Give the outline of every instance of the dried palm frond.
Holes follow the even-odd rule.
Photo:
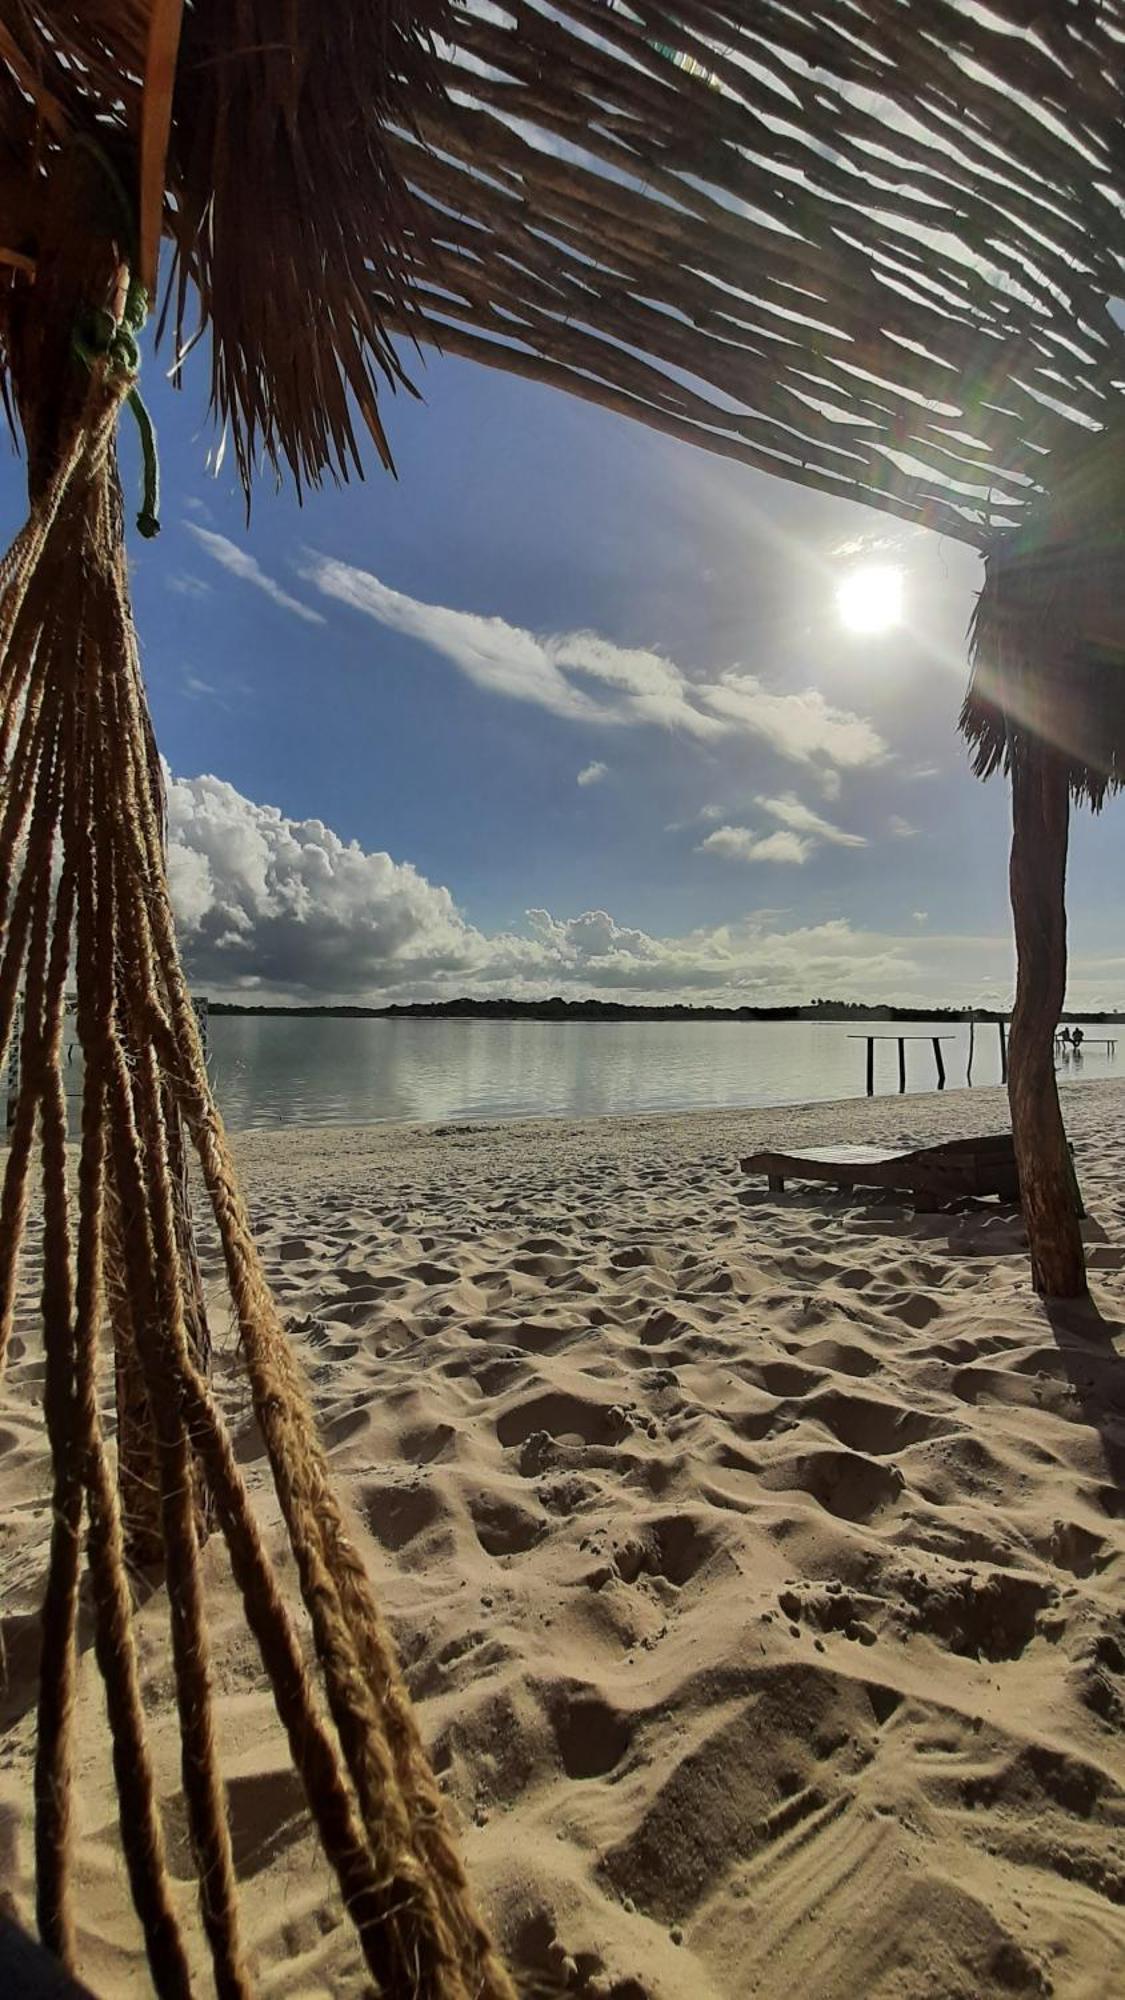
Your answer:
[[[707,448],[805,485],[853,497],[983,547],[1055,479],[1049,463],[1105,422],[1125,383],[1125,335],[1110,310],[1125,259],[1125,0],[991,0],[987,9],[952,0],[821,0],[814,13],[774,0],[739,7],[722,0],[409,0],[187,0],[171,120],[165,224],[177,257],[173,318],[183,331],[196,294],[212,341],[212,396],[248,487],[260,454],[304,484],[357,467],[356,411],[389,459],[380,392],[408,384],[397,343],[420,340],[568,390]],[[34,256],[37,162],[73,130],[95,133],[135,192],[151,0],[0,0],[0,247]],[[21,279],[0,274],[0,304]]]
[[[1054,492],[1020,529],[998,540],[987,554],[985,582],[974,612],[969,638],[973,676],[960,724],[973,749],[973,767],[981,778],[1009,768],[1023,738],[1045,740],[1063,755],[1073,796],[1100,809],[1108,792],[1125,787],[1125,535],[1125,466],[1118,441],[1109,435],[1074,461]]]

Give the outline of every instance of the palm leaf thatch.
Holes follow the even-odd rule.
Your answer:
[[[182,335],[197,301],[212,342],[212,399],[249,484],[260,451],[304,483],[357,465],[354,409],[389,456],[377,390],[407,384],[400,346],[422,340],[564,388],[756,467],[902,515],[982,547],[1051,481],[1048,459],[1103,422],[1125,381],[1125,335],[1109,311],[1125,262],[1125,9],[1118,0],[923,0],[820,0],[814,11],[771,0],[748,7],[708,0],[387,0],[375,7],[339,0],[196,0],[185,6],[168,154],[165,223],[176,253],[175,318]],[[0,232],[13,255],[35,258],[37,163],[71,131],[94,132],[135,186],[152,6],[136,1],[0,0],[0,128],[5,146]]]
[[[1030,511],[1024,525],[996,542],[986,556],[985,584],[975,609],[969,640],[974,675],[961,717],[978,776],[986,777],[1001,768],[1007,773],[1029,737],[1048,746],[1065,766],[1072,795],[1099,809],[1108,793],[1125,786],[1125,461],[1112,431],[1073,460],[1049,498]]]
[[[1101,529],[1088,466],[1110,467],[1125,380],[1125,335],[1112,310],[1125,266],[1124,0],[666,0],[0,0],[0,383],[26,437],[31,516],[0,568],[0,1061],[24,990],[19,1099],[0,1192],[0,1365],[13,1322],[37,1134],[43,1207],[44,1404],[53,1474],[36,1764],[37,1906],[43,1938],[74,1964],[71,1801],[80,1565],[87,1562],[120,1802],[122,1844],[156,1991],[180,1998],[197,1984],[198,1955],[170,1882],[141,1692],[119,1487],[102,1430],[99,1343],[108,1326],[129,1363],[130,1415],[150,1446],[200,1920],[219,1994],[251,1993],[214,1721],[200,1553],[204,1481],[311,1811],[377,1991],[443,2000],[512,2000],[512,1984],[477,1914],[386,1629],[340,1508],[234,1176],[177,954],[164,857],[161,783],[130,610],[114,431],[126,401],[136,408],[138,275],[151,284],[161,232],[173,249],[161,310],[180,351],[198,329],[211,343],[211,401],[248,491],[261,463],[304,487],[360,469],[362,425],[389,465],[385,396],[409,388],[422,342],[542,381],[775,475],[853,498],[994,552],[976,627],[978,678],[967,719],[982,771],[1009,760],[1022,824],[1023,939],[1051,938],[1049,979],[1022,990],[1012,1035],[1013,1118],[1026,1211],[1047,1290],[1081,1283],[1081,1243],[1048,1240],[1068,1170],[1049,1057],[1066,964],[1062,893],[1069,786],[1097,800],[1120,775],[1120,555]],[[222,1247],[244,1366],[292,1553],[307,1623],[299,1628],[264,1544],[193,1327],[196,1276],[182,1195],[182,1131],[194,1151]],[[61,1051],[65,990],[73,963],[85,1067],[77,1199],[68,1171]],[[1037,825],[1052,863],[1037,892]]]

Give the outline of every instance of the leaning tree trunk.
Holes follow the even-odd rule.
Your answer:
[[[1049,1298],[1078,1298],[1087,1292],[1083,1249],[1074,1195],[1074,1178],[1059,1102],[1054,1065],[1054,1037],[1064,1000],[1067,970],[1065,887],[1069,815],[1069,782],[1064,762],[1052,747],[1038,738],[1023,738],[1012,759],[1013,832],[1010,865],[1010,888],[1017,954],[1017,987],[1009,1039],[1009,1093],[1012,1127],[1035,1288]]]

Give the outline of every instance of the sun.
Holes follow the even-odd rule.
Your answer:
[[[857,634],[875,635],[889,631],[900,623],[903,615],[903,572],[897,565],[871,564],[851,568],[836,588],[836,605],[840,619],[848,630]]]

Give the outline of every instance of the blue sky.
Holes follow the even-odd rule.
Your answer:
[[[396,398],[387,413],[399,479],[370,466],[367,482],[296,499],[262,477],[249,524],[230,467],[210,474],[201,368],[174,394],[149,356],[144,385],[160,434],[164,530],[155,544],[133,543],[136,608],[157,735],[170,770],[171,871],[191,978],[200,991],[253,998],[377,1000],[477,991],[768,1002],[832,994],[930,1001],[1006,1001],[1013,977],[1006,898],[1006,788],[972,780],[955,724],[965,680],[965,631],[979,574],[973,552],[868,511],[768,480],[549,391],[431,355],[416,375],[424,399]],[[1125,1002],[1117,825],[1111,810],[1102,824],[1079,814],[1073,843],[1072,998],[1076,1004]],[[849,572],[872,561],[901,569],[905,617],[895,631],[864,637],[843,627],[835,594]],[[18,512],[21,472],[11,467],[8,511]],[[132,437],[123,446],[127,483],[136,477]]]

